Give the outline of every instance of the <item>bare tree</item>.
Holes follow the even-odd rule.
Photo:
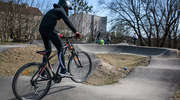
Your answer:
[[[161,47],[163,47],[168,36],[169,41],[170,45],[169,43],[169,47],[171,47],[171,39],[172,41],[171,35],[175,30],[175,28],[173,28],[173,25],[177,23],[179,19],[178,18],[177,5],[176,7],[177,1],[178,0],[166,0],[166,3],[164,7],[164,11],[162,12],[163,18],[165,23],[162,23],[162,28],[164,31],[164,36],[163,34],[162,40],[160,46]]]
[[[12,2],[7,3],[1,2],[1,4],[7,6],[5,7],[0,8],[3,10],[0,12],[1,14],[2,12],[1,19],[1,26],[0,24],[1,28],[1,31],[0,29],[1,33],[1,37],[0,38],[1,38],[1,42],[7,42],[9,38],[9,31],[11,30],[12,22],[11,20],[13,20],[12,17],[11,11],[12,7]]]
[[[177,4],[178,6],[177,0],[115,0],[110,3],[110,5],[106,3],[106,7],[111,10],[115,14],[116,18],[115,19],[120,22],[124,21],[127,25],[133,29],[134,33],[138,36],[140,43],[140,45],[145,45],[152,46],[154,42],[155,40],[155,46],[159,46],[161,47],[165,46],[166,42],[168,42],[168,47],[172,47],[172,43],[175,48],[177,43],[177,38],[178,34],[177,33],[179,25],[178,13],[177,8]]]
[[[90,6],[86,0],[71,0],[72,4],[72,7],[73,9],[71,13],[72,15],[76,15],[83,12],[84,13],[88,13],[92,12],[92,10],[93,6]]]
[[[142,9],[141,6],[141,0],[114,0],[116,1],[112,1],[110,5],[107,5],[108,8],[114,12],[118,16],[116,20],[120,20],[126,22],[128,26],[132,28],[134,32],[132,33],[134,33],[139,37],[140,45],[145,45],[146,43],[146,41],[143,36],[144,32],[143,34],[141,27],[143,25],[141,21],[144,15],[141,10]]]
[[[44,8],[45,6],[45,2],[38,3],[40,2],[36,1],[35,3],[35,0],[11,0],[8,2],[2,3],[5,5],[2,5],[5,9],[0,12],[4,14],[0,17],[2,18],[1,21],[2,22],[0,26],[2,26],[0,30],[0,38],[2,42],[7,41],[11,38],[14,41],[28,41],[37,38],[38,30],[38,26],[42,17],[41,13],[38,8],[31,7],[34,6],[38,7],[41,6],[37,4],[39,4],[43,5]],[[48,9],[48,4],[46,3],[47,4],[46,8]]]

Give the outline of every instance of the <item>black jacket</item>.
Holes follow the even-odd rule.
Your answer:
[[[46,29],[50,30],[54,30],[55,27],[57,23],[57,19],[58,20],[62,18],[69,28],[75,33],[77,32],[77,31],[73,25],[68,18],[64,9],[65,8],[59,7],[61,8],[56,8],[52,9],[45,14],[42,20],[39,28],[41,29],[39,30],[48,30]]]

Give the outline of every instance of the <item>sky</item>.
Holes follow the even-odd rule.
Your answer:
[[[107,31],[109,31],[110,30],[112,26],[110,22],[113,18],[113,16],[107,8],[106,8],[102,5],[98,4],[98,0],[89,0],[89,4],[94,6],[93,10],[96,12],[95,15],[105,17],[107,17],[108,20],[106,21],[108,22],[107,25]],[[108,2],[112,1],[110,0],[104,0],[108,5]]]
[[[111,28],[111,24],[109,22],[112,18],[111,19],[110,13],[107,9],[103,8],[103,6],[98,3],[98,0],[88,0],[89,4],[93,6],[93,10],[95,11],[95,15],[105,17],[107,17],[108,21],[107,26],[107,30],[108,32]],[[106,0],[106,2],[110,1],[111,0]]]
[[[98,0],[87,0],[89,4],[89,5],[93,6],[93,10],[97,12],[94,14],[97,14],[99,16],[107,16],[107,11],[103,10],[102,12],[101,8],[102,9],[98,3]],[[52,3],[50,4],[57,3],[58,3],[59,0],[47,0],[45,1],[49,1]],[[110,0],[106,0],[106,2],[108,1],[112,1]],[[42,1],[44,0],[40,0]]]
[[[103,8],[103,6],[102,8],[98,2],[98,0],[87,0],[89,4],[89,5],[93,6],[93,11],[95,11],[94,15],[105,17],[107,16],[108,22],[110,22],[110,21],[112,18],[110,15],[108,10]],[[43,2],[41,1],[46,1],[46,4],[43,5],[48,5],[47,4],[48,2],[49,7],[48,8],[52,8],[52,6],[54,3],[58,3],[59,0],[39,0],[39,1]],[[109,23],[107,25],[107,30],[108,32],[111,28],[111,24]],[[41,8],[41,11],[45,11],[46,13],[47,8],[48,7],[44,6],[42,10]],[[112,1],[110,0],[104,0],[107,2]]]

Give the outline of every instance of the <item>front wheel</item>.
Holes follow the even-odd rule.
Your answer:
[[[43,98],[48,92],[50,88],[51,84],[51,77],[49,72],[46,68],[42,68],[40,63],[30,63],[21,67],[16,73],[13,79],[12,87],[14,95],[15,95],[18,100],[39,100]],[[43,71],[43,75],[42,73]]]
[[[81,51],[81,52],[74,53],[71,57],[68,63],[68,69],[69,73],[74,77],[70,78],[75,82],[77,83],[81,83],[86,81],[88,77],[91,72],[92,66],[92,62],[90,56],[85,52]]]

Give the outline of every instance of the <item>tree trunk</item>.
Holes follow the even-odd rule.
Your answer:
[[[174,34],[173,44],[173,48],[177,48],[177,40],[176,31]]]
[[[151,37],[148,37],[148,46],[151,46]]]
[[[167,37],[169,33],[169,27],[168,25],[165,29],[165,33],[162,39],[162,41],[160,45],[160,47],[163,47]]]
[[[171,48],[172,40],[170,32],[168,35],[168,48]]]
[[[141,35],[139,35],[138,38],[139,38],[140,46],[145,46]]]
[[[159,47],[159,44],[160,40],[158,39],[160,39],[159,36],[160,35],[157,35],[156,40],[156,46]]]

